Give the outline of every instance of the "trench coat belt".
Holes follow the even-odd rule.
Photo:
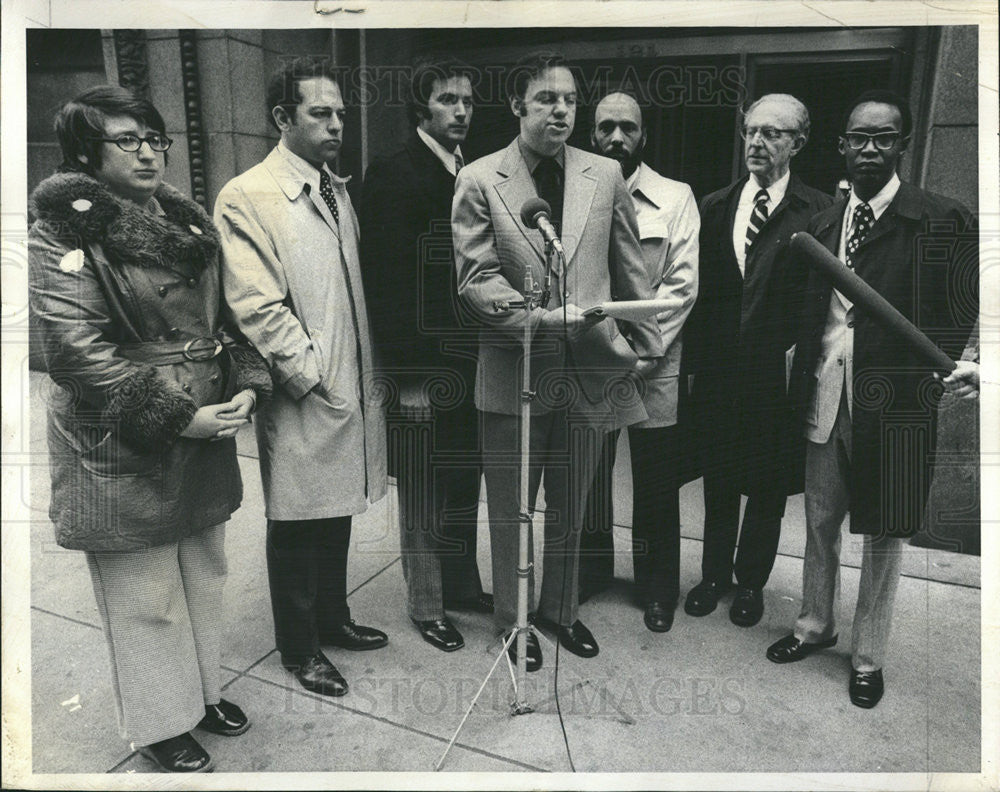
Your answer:
[[[136,342],[118,345],[118,349],[123,356],[136,363],[145,363],[155,366],[166,366],[189,361],[208,361],[218,356],[226,345],[223,343],[221,333],[211,336],[195,336],[191,335],[178,339]]]

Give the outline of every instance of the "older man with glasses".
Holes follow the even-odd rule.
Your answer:
[[[775,559],[786,498],[792,488],[791,472],[800,442],[786,393],[786,358],[794,342],[799,301],[804,287],[803,273],[790,265],[788,242],[793,233],[804,229],[809,218],[832,203],[832,198],[802,183],[789,169],[791,160],[808,141],[810,123],[807,109],[797,98],[784,94],[767,94],[751,104],[741,129],[748,175],[702,200],[698,299],[685,326],[684,358],[703,469],[705,512],[702,579],[687,595],[684,611],[693,616],[707,616],[732,586],[734,570],[738,588],[729,616],[737,626],[754,626],[764,614],[763,591]],[[748,497],[735,559],[742,493]]]

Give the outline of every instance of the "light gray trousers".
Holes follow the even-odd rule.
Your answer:
[[[206,704],[217,704],[220,699],[220,655],[222,624],[222,592],[227,571],[224,547],[224,523],[180,541],[135,552],[86,552],[87,560],[108,647],[119,728],[123,737],[139,747],[187,733],[204,717]]]
[[[811,643],[829,639],[836,634],[835,620],[839,609],[841,528],[849,505],[849,479],[851,460],[851,424],[847,404],[842,401],[830,438],[823,444],[808,442],[807,447],[805,481],[805,505],[807,536],[803,567],[803,603],[793,634],[800,640]],[[878,537],[865,535],[864,539],[859,588],[852,633],[852,665],[858,671],[873,671],[882,667],[888,641],[904,543],[902,539],[894,537]]]

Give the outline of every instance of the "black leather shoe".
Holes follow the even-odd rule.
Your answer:
[[[372,650],[383,647],[388,644],[388,636],[380,630],[356,624],[354,620],[350,620],[342,624],[323,631],[320,637],[324,644],[354,651]]]
[[[558,625],[546,618],[538,616],[537,623],[557,633],[559,644],[568,651],[583,658],[590,658],[596,656],[599,652],[599,647],[592,633],[578,620],[569,626]]]
[[[337,697],[345,695],[348,691],[348,684],[339,672],[322,652],[318,653],[300,665],[285,664],[285,668],[294,673],[295,677],[304,688],[310,691],[329,696]]]
[[[198,728],[217,734],[225,736],[237,736],[242,734],[250,728],[249,720],[243,711],[237,706],[221,698],[219,704],[205,706],[205,717],[197,724]]]
[[[645,626],[651,631],[656,632],[666,632],[670,630],[672,626],[674,618],[674,606],[655,601],[649,603],[645,606],[644,617]]]
[[[492,614],[494,611],[494,599],[493,594],[485,592],[481,592],[475,597],[470,599],[458,600],[446,600],[443,607],[448,610],[467,611]]]
[[[185,734],[138,748],[139,752],[154,762],[163,772],[174,773],[211,772],[213,768],[212,761],[209,755],[190,733]]]
[[[716,609],[720,597],[730,590],[732,584],[724,584],[703,580],[690,590],[685,600],[684,609],[687,614],[698,617],[708,615]]]
[[[801,642],[792,633],[772,644],[767,650],[766,655],[769,660],[776,663],[787,663],[801,660],[816,651],[834,646],[837,642],[837,635],[825,641],[813,643]]]
[[[762,617],[764,610],[763,594],[761,589],[739,587],[729,612],[730,621],[738,626],[749,627],[756,625]]]
[[[539,670],[542,666],[542,656],[539,644],[537,638],[532,632],[528,631],[526,638],[526,672],[533,672]],[[516,668],[517,662],[517,638],[510,645],[507,650],[510,659]],[[508,631],[504,636],[504,642],[511,635]]]
[[[884,694],[884,683],[881,669],[866,672],[852,669],[849,687],[849,692],[851,703],[862,708],[872,708],[878,704]]]
[[[436,648],[446,652],[455,651],[464,647],[464,640],[461,634],[448,619],[419,621],[411,619],[425,641]]]

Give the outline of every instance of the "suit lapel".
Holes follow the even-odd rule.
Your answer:
[[[520,216],[521,207],[530,199],[537,197],[534,183],[518,148],[517,138],[507,149],[497,174],[502,178],[495,186],[497,193],[516,225],[539,259],[544,264],[545,258],[541,235],[537,230],[528,229],[522,222]]]
[[[565,149],[565,175],[562,232],[562,240],[566,255],[566,264],[569,266],[578,247],[589,215],[590,207],[596,191],[597,181],[589,172],[589,164],[581,161],[576,149],[568,146]]]

